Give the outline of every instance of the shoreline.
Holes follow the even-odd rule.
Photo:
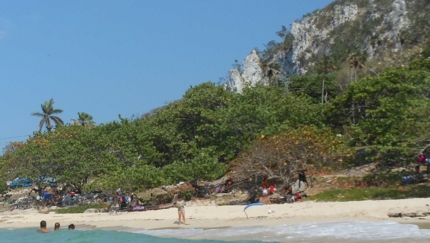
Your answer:
[[[193,206],[186,207],[186,217],[188,225],[177,225],[177,209],[173,208],[153,211],[113,213],[54,214],[53,213],[43,214],[34,209],[24,210],[16,210],[9,212],[0,212],[0,228],[6,229],[29,228],[37,228],[41,220],[47,221],[49,229],[53,228],[54,222],[60,222],[62,229],[72,223],[76,225],[77,229],[106,229],[131,232],[139,230],[185,229],[189,228],[200,229],[214,229],[232,227],[263,226],[276,226],[309,223],[318,223],[348,221],[391,221],[406,224],[414,224],[423,229],[430,229],[430,216],[415,218],[388,218],[388,212],[430,212],[430,198],[413,199],[336,202],[321,202],[307,201],[290,204],[276,204],[250,207],[244,212],[244,205],[232,206]]]

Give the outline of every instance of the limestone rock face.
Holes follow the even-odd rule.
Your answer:
[[[335,42],[335,37],[344,33],[337,31],[341,30],[345,33],[345,25],[352,26],[358,22],[362,26],[367,23],[375,24],[370,30],[363,43],[358,43],[367,54],[370,61],[373,58],[377,50],[397,52],[401,49],[401,39],[399,36],[402,31],[408,27],[411,23],[407,15],[407,5],[405,0],[393,0],[390,10],[382,10],[378,1],[371,0],[367,6],[358,6],[352,2],[343,4],[336,4],[330,8],[325,8],[305,17],[300,21],[294,22],[291,27],[291,32],[294,40],[291,49],[287,52],[279,52],[274,55],[272,61],[281,65],[285,74],[304,74],[316,63],[304,63],[313,56],[317,56],[323,54],[330,54],[331,48],[338,43]],[[372,38],[380,41],[370,41]],[[378,22],[379,18],[383,20]],[[382,45],[374,43],[383,43]],[[357,34],[353,32],[351,34]]]
[[[335,1],[324,8],[303,16],[301,20],[296,21],[289,27],[288,41],[279,43],[279,48],[265,56],[264,64],[255,50],[244,59],[243,70],[232,69],[225,87],[228,91],[235,91],[241,93],[244,87],[252,87],[259,83],[268,85],[268,67],[277,67],[275,71],[281,75],[301,75],[306,73],[321,61],[322,57],[326,56],[340,62],[346,63],[348,56],[357,55],[365,56],[367,62],[382,62],[389,66],[398,65],[399,55],[404,55],[401,59],[405,60],[409,58],[413,59],[419,53],[421,47],[412,45],[410,40],[405,42],[405,38],[411,38],[411,35],[420,35],[419,27],[423,25],[420,21],[428,15],[428,9],[422,0],[388,0],[384,1],[376,0],[362,1],[356,0]],[[421,41],[423,43],[428,42],[430,38],[423,31]],[[409,47],[404,43],[409,43]]]
[[[243,70],[242,77],[246,84],[250,86],[255,86],[260,82],[264,82],[263,77],[264,79],[264,74],[262,69],[261,66],[261,60],[256,51],[254,49],[249,56],[248,54],[243,63]]]
[[[225,83],[225,89],[231,92],[235,92],[242,93],[242,89],[244,88],[245,84],[243,80],[239,71],[240,70],[235,69],[231,69],[229,75],[226,85]]]
[[[407,12],[406,8],[406,4],[404,0],[395,0],[392,5],[392,11],[388,15],[384,16],[384,24],[386,28],[391,30],[384,33],[384,37],[391,40],[394,44],[393,51],[398,52],[401,48],[401,41],[399,37],[400,32],[405,28],[409,26],[411,22],[410,21],[406,14]]]
[[[268,83],[262,68],[262,63],[260,58],[256,51],[252,50],[251,54],[246,57],[243,62],[243,70],[242,74],[238,69],[234,69],[230,70],[229,76],[227,81],[225,85],[225,90],[241,93],[244,87],[254,87],[258,84],[266,85]]]
[[[293,23],[291,29],[291,33],[294,37],[293,47],[289,53],[279,55],[280,58],[286,58],[290,60],[281,60],[285,71],[290,74],[302,74],[307,72],[307,68],[302,65],[301,64],[299,59],[302,54],[308,59],[313,53],[316,53],[319,47],[319,40],[330,38],[330,34],[335,28],[348,21],[352,21],[356,20],[358,13],[358,7],[355,5],[335,5],[332,11],[319,13],[314,15],[307,16],[301,21]],[[316,24],[323,16],[330,16],[331,20],[329,23],[321,28]],[[306,52],[309,48],[310,51]],[[285,64],[290,64],[286,66]]]

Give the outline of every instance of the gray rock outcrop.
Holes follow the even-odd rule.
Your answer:
[[[293,37],[293,41],[291,49],[286,52],[281,51],[274,54],[271,63],[278,63],[282,68],[284,74],[304,74],[316,63],[303,63],[314,57],[323,54],[330,54],[331,48],[338,43],[335,42],[335,37],[339,35],[337,32],[343,24],[349,24],[350,27],[359,22],[361,26],[367,23],[375,24],[369,31],[368,35],[363,43],[359,43],[366,52],[369,60],[373,58],[377,50],[397,52],[401,50],[402,41],[399,34],[411,24],[407,14],[407,5],[405,0],[393,0],[390,11],[382,10],[378,1],[371,0],[368,5],[364,7],[360,7],[352,3],[336,4],[331,8],[327,8],[315,12],[314,14],[306,16],[300,21],[294,22],[291,26],[291,33]],[[372,37],[380,41],[371,42]],[[380,25],[377,20],[382,18]]]
[[[387,67],[394,65],[399,61],[399,53],[411,57],[419,53],[419,48],[412,48],[410,52],[403,47],[404,41],[404,35],[411,27],[416,26],[414,15],[426,16],[426,9],[418,10],[422,0],[402,0],[380,1],[375,0],[363,1],[337,1],[320,10],[304,16],[301,20],[294,22],[290,27],[289,37],[292,41],[264,57],[264,66],[255,49],[244,59],[243,66],[243,71],[236,69],[231,70],[225,86],[227,90],[241,93],[245,87],[253,87],[260,83],[264,85],[268,84],[269,77],[266,73],[269,66],[276,66],[281,68],[277,72],[283,75],[301,75],[306,73],[318,63],[323,56],[336,55],[332,58],[342,58],[335,61],[347,61],[348,56],[365,55],[367,63],[373,60],[377,62],[383,61]],[[387,52],[392,59],[387,60]]]
[[[254,87],[258,84],[267,85],[268,80],[265,76],[262,66],[262,63],[260,58],[256,51],[257,50],[252,50],[252,52],[244,59],[243,64],[243,70],[242,74],[238,69],[234,69],[230,70],[229,76],[227,81],[225,85],[225,89],[229,91],[235,92],[242,93],[242,90],[246,87]]]

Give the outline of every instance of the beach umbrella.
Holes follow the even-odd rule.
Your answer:
[[[246,209],[253,206],[262,206],[265,204],[261,203],[253,203],[246,205],[244,209],[244,211],[248,219],[248,216],[246,212]]]

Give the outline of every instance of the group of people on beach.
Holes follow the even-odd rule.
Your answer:
[[[304,170],[300,170],[298,174],[298,178],[296,183],[292,185],[287,185],[283,188],[284,190],[279,193],[282,199],[280,203],[289,203],[296,202],[300,201],[306,194],[299,192],[304,189],[304,184],[309,187]],[[270,197],[270,195],[277,193],[277,189],[274,182],[270,182],[266,176],[262,182],[261,188],[262,190],[262,197],[260,197],[259,202],[266,204],[272,204]],[[293,188],[294,185],[295,191]]]
[[[40,227],[39,232],[43,233],[47,233],[50,231],[47,228],[47,222],[44,220],[43,219],[40,223]],[[60,228],[60,223],[58,222],[56,222],[54,226],[54,231],[59,230]],[[75,230],[75,226],[74,224],[70,224],[68,227],[69,230]]]

